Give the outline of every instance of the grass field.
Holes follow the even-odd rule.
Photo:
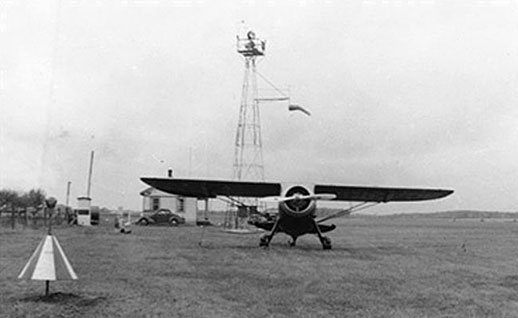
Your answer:
[[[220,233],[216,227],[205,228],[202,246],[198,246],[203,229],[194,227],[133,227],[133,233],[128,235],[118,233],[109,225],[92,228],[62,227],[54,231],[80,279],[76,281],[51,282],[51,297],[44,298],[44,283],[37,281],[19,281],[16,277],[44,235],[45,230],[0,228],[0,316],[5,317],[518,317],[518,222],[487,222],[428,219],[351,218],[338,220],[338,229],[330,233],[333,243],[333,251],[323,251],[316,237],[308,236],[299,239],[297,248],[287,247],[288,237],[277,235],[269,249],[258,248],[258,235],[235,235]]]

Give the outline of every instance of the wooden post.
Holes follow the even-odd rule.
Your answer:
[[[51,228],[52,223],[51,216],[52,218],[53,211],[57,203],[57,200],[53,197],[49,197],[51,198],[45,199],[45,203],[46,207],[45,206],[45,211],[49,211],[47,212],[48,218],[48,235],[52,235],[52,226]],[[45,296],[48,297],[49,295],[49,287],[50,283],[47,279],[46,282],[46,287]]]
[[[208,219],[208,215],[209,203],[209,199],[207,198],[205,198],[205,204],[204,217],[204,221],[207,221]]]
[[[51,219],[53,212],[57,203],[57,201],[55,198],[51,197],[45,200],[46,206],[45,210],[49,212],[47,213],[48,217],[48,235],[52,235],[52,230],[51,223],[52,225]]]
[[[47,221],[48,217],[48,208],[49,207],[45,206],[43,208],[43,219],[44,227],[47,227],[48,225],[48,219]]]
[[[14,210],[12,207],[11,212],[12,210],[11,215],[12,213],[11,217],[12,221],[11,219],[12,223],[11,221],[12,225],[12,228],[14,231],[15,227],[15,208]]]
[[[52,235],[52,222],[51,218],[52,216],[53,208],[49,208],[48,215],[48,235]]]

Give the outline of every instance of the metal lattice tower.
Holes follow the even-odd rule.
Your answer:
[[[264,56],[265,45],[265,41],[256,38],[254,32],[249,31],[245,39],[237,37],[237,51],[244,57],[245,67],[238,124],[236,133],[233,172],[233,180],[264,181],[264,171],[259,104],[258,93],[256,67],[256,61],[259,57]]]
[[[245,66],[239,115],[235,141],[235,147],[233,169],[233,180],[264,181],[264,169],[263,158],[259,104],[257,83],[256,62],[258,58],[264,55],[265,46],[265,42],[256,38],[254,32],[248,31],[245,38],[237,37],[237,52],[244,57]],[[248,215],[249,210],[241,206],[236,209],[235,201],[228,206],[224,224],[227,228],[241,228],[240,221]],[[249,206],[257,206],[257,200],[250,200],[246,198],[239,198],[238,201]]]

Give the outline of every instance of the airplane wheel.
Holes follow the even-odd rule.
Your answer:
[[[332,249],[331,240],[327,237],[323,237],[322,240],[323,249],[326,250],[328,250]]]
[[[260,238],[260,242],[259,246],[264,247],[268,247],[269,244],[269,240],[268,236],[263,236]]]

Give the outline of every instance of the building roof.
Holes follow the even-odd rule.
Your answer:
[[[152,196],[167,197],[179,197],[178,195],[170,194],[156,189],[152,187],[149,187],[144,190],[140,192],[140,195],[146,197]]]

